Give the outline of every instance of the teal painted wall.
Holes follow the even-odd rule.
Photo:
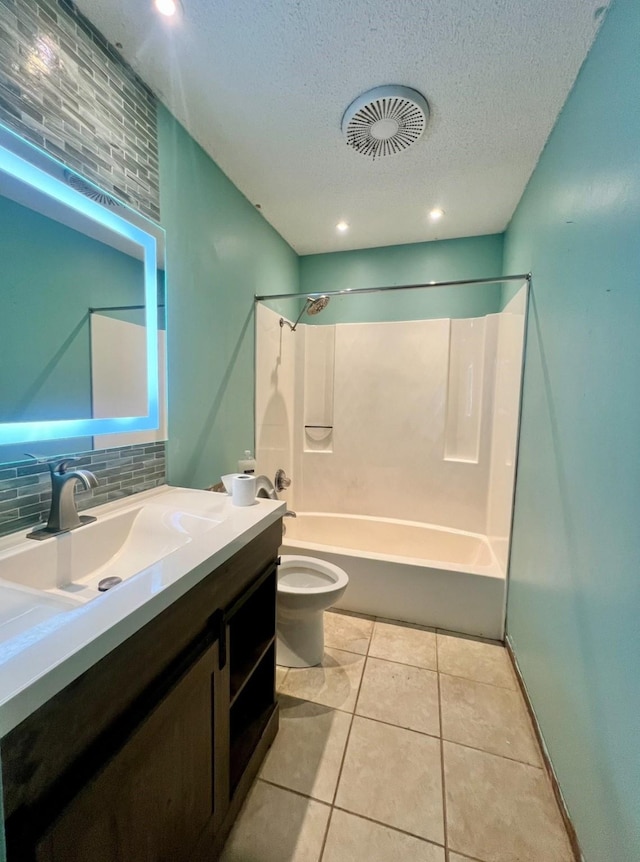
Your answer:
[[[544,151],[505,237],[505,269],[533,271],[508,612],[509,632],[587,862],[634,862],[640,858],[640,141],[640,4],[635,0],[615,0]]]
[[[484,236],[306,256],[300,257],[300,290],[305,293],[344,289],[498,276],[503,273],[503,235]],[[309,323],[362,322],[430,318],[479,316],[500,310],[501,286],[497,284],[488,286],[475,286],[370,294],[354,297],[332,298],[331,303],[320,316],[304,318]]]
[[[158,119],[162,224],[167,232],[167,307],[169,414],[168,475],[169,483],[203,488],[219,480],[221,475],[235,470],[244,449],[254,447],[254,294],[296,291],[298,287],[298,256],[166,110],[160,107]]]

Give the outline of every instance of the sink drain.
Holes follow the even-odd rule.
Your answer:
[[[98,584],[98,590],[103,592],[108,590],[122,582],[122,578],[117,576],[112,576],[102,579]]]

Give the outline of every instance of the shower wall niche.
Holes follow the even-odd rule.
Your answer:
[[[299,324],[295,332],[279,326],[280,315],[259,303],[256,321],[256,454],[259,471],[271,476],[282,466],[294,480],[286,496],[289,507],[297,511],[360,515],[437,525],[489,537],[500,565],[506,569],[511,516],[519,408],[526,299],[525,285],[502,311],[477,318],[322,324],[321,315],[311,323]]]

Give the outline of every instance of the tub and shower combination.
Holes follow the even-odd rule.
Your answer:
[[[293,299],[292,323],[259,302],[256,318],[256,453],[261,472],[272,475],[283,466],[294,480],[285,498],[298,517],[287,520],[281,553],[320,558],[346,571],[350,582],[336,608],[496,639],[504,637],[509,539],[513,503],[528,280],[519,276],[508,280],[504,290],[493,291],[480,315],[470,293],[451,319],[437,316],[419,290],[405,307],[398,299],[385,307],[385,316],[370,304],[338,308],[313,296]],[[407,291],[432,285],[381,289]],[[348,296],[376,291],[354,289]],[[313,323],[302,322],[305,313],[313,316]],[[522,278],[514,292],[508,284]]]
[[[412,522],[348,515],[298,512],[296,519],[288,519],[281,552],[321,558],[345,570],[349,576],[349,586],[336,608],[497,639],[503,638],[506,589],[506,578],[487,538],[481,535]]]

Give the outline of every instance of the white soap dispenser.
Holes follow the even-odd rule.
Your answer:
[[[238,461],[238,472],[251,475],[255,474],[256,468],[256,462],[251,453],[251,450],[244,450],[244,457]]]

